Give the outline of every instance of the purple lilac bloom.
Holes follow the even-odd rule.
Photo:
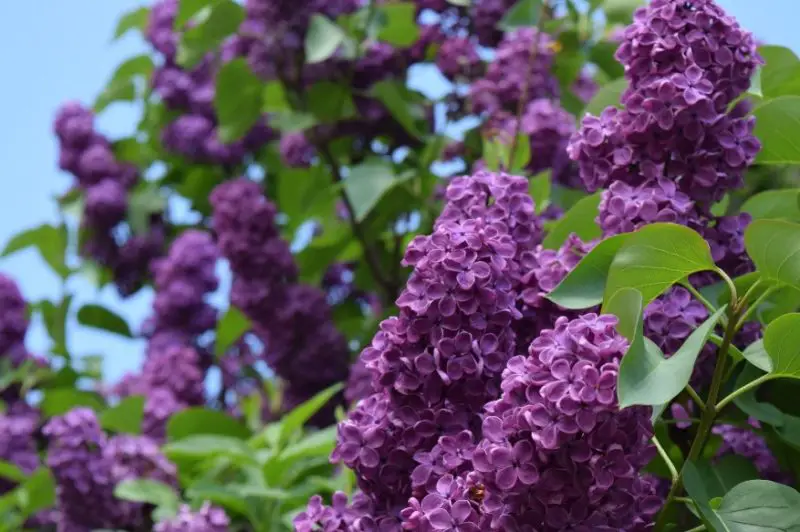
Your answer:
[[[349,353],[345,339],[334,326],[325,293],[317,288],[296,283],[297,268],[286,241],[282,239],[275,221],[277,211],[274,205],[266,199],[257,183],[242,179],[225,182],[212,192],[213,224],[222,253],[227,258],[234,276],[230,301],[245,313],[253,323],[254,331],[266,345],[265,360],[275,373],[288,384],[295,401],[306,399],[332,384],[346,380],[349,362]],[[309,372],[308,367],[316,367],[319,371]],[[308,330],[316,331],[313,335],[306,334]]]
[[[170,520],[161,522],[155,525],[153,532],[228,532],[230,523],[230,520],[222,509],[212,506],[208,503],[204,503],[202,507],[196,511],[185,505],[181,507],[176,517]]]
[[[762,427],[756,419],[749,419],[749,427],[740,427],[732,425],[718,425],[713,428],[713,433],[722,436],[723,443],[717,454],[717,458],[722,458],[729,455],[739,456],[751,462],[759,472],[761,478],[790,485],[793,484],[792,476],[782,471],[778,462],[768,446],[763,436],[755,431]]]
[[[700,216],[696,211],[690,197],[678,190],[674,182],[666,179],[660,179],[634,188],[621,181],[613,182],[608,189],[603,192],[597,220],[605,237],[634,231],[647,224],[663,222],[675,223],[690,226],[700,225]]]
[[[9,412],[0,414],[0,460],[10,463],[17,467],[26,475],[33,473],[40,464],[35,437],[38,427],[38,416],[30,412]],[[0,478],[0,494],[5,494],[15,487],[15,483],[5,478]]]
[[[0,357],[6,355],[13,348],[21,345],[24,341],[29,321],[27,316],[26,303],[16,283],[10,278],[0,273]]]
[[[564,185],[575,188],[580,188],[581,183],[566,152],[566,147],[571,136],[575,131],[575,119],[555,101],[545,98],[540,98],[530,102],[527,106],[521,120],[521,132],[529,137],[531,158],[528,167],[531,172],[535,174],[551,168],[551,178]]]
[[[318,494],[310,499],[307,509],[296,516],[293,521],[295,532],[314,532],[318,531],[333,532],[352,532],[362,530],[359,522],[362,515],[350,505],[346,494],[342,492],[337,492],[333,494],[331,506],[324,505],[322,499]]]
[[[477,52],[477,48],[474,42],[468,37],[453,36],[448,38],[443,41],[437,55],[436,63],[442,73],[451,80],[464,78],[471,79],[475,77],[480,73],[482,66],[482,62]]]
[[[756,52],[754,39],[711,0],[656,0],[636,11],[633,24],[626,29],[616,57],[623,63],[629,86],[621,98],[624,109],[607,108],[599,117],[586,115],[581,130],[574,135],[568,149],[570,156],[579,163],[581,177],[589,191],[621,180],[635,187],[660,178],[670,179],[702,209],[706,210],[729,190],[740,187],[744,170],[753,160],[761,145],[752,134],[754,119],[727,113],[727,106],[748,88],[751,75],[762,61]]]
[[[284,134],[280,140],[280,153],[283,161],[288,167],[302,168],[306,168],[310,166],[315,155],[315,150],[313,145],[308,141],[303,133],[298,132]]]

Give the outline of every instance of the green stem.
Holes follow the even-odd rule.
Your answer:
[[[737,292],[735,284],[731,278],[720,268],[716,268],[716,272],[721,276],[728,286],[730,291],[730,302],[729,304],[732,309],[736,309],[738,303]]]
[[[691,498],[685,497],[675,497],[674,501],[679,502],[685,504],[694,504],[694,502]]]
[[[762,281],[761,279],[757,279],[744,294],[741,299],[741,304],[743,304],[748,301],[749,301],[754,292],[758,288]]]
[[[699,395],[690,384],[687,384],[685,389],[688,394],[700,409],[702,411],[706,409],[705,402],[701,399]]]
[[[721,411],[738,397],[743,394],[750,391],[775,377],[770,374],[766,374],[748,383],[730,394],[719,402],[716,410]]]
[[[704,447],[717,413],[717,401],[723,381],[729,347],[736,332],[737,312],[736,288],[728,276],[720,270],[720,273],[729,285],[731,292],[731,299],[728,309],[729,318],[721,346],[718,352],[716,363],[705,408],[703,412],[697,432],[691,446],[687,457],[677,479],[672,484],[664,505],[655,523],[654,532],[662,532],[666,529],[669,510],[670,506],[680,494],[683,487],[683,474],[687,463],[696,461]]]
[[[655,435],[652,437],[652,441],[656,448],[659,454],[665,463],[670,472],[673,483],[677,481],[679,475],[675,465],[674,464],[656,436]]]
[[[746,310],[742,315],[739,320],[737,324],[737,329],[741,328],[743,325],[757,308],[770,296],[777,290],[777,287],[770,287],[761,294]],[[744,298],[741,304],[744,304]]]
[[[705,526],[703,525],[699,525],[699,526],[686,531],[687,532],[700,532],[705,531],[707,530]]]

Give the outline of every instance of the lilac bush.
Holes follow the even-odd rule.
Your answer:
[[[140,33],[145,52],[122,63],[94,103],[65,102],[55,113],[53,129],[67,185],[56,197],[60,216],[11,238],[1,256],[33,247],[56,276],[57,293],[0,276],[0,518],[8,530],[206,532],[557,531],[732,530],[742,526],[791,528],[800,523],[796,392],[800,254],[797,176],[797,85],[791,50],[762,45],[714,0],[651,0],[647,4],[510,0],[376,2],[365,0],[160,0],[122,16],[116,34]],[[106,108],[131,101],[141,118],[120,138],[103,131]],[[133,361],[76,328],[113,333],[143,355]],[[114,383],[103,370],[112,357],[128,371]]]

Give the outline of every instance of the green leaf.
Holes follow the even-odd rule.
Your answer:
[[[764,98],[773,99],[781,96],[794,95],[800,95],[800,60],[792,50],[781,46],[767,45],[758,48],[759,53],[766,63],[761,69],[761,88]]]
[[[390,162],[376,158],[372,158],[350,169],[350,174],[343,181],[344,190],[353,206],[355,213],[356,221],[360,222],[365,219],[383,196],[390,190],[408,179],[396,176],[393,168]]]
[[[510,171],[515,173],[522,172],[531,160],[531,151],[530,140],[528,136],[523,134],[517,135],[516,147],[513,153],[513,160],[509,161],[509,165]],[[512,156],[510,152],[509,157]]]
[[[603,9],[609,24],[609,26],[615,23],[627,25],[631,22],[634,11],[645,3],[645,0],[605,0],[603,3]]]
[[[282,417],[279,423],[280,427],[279,441],[280,445],[284,445],[296,431],[300,430],[305,423],[317,412],[322,408],[338,393],[343,389],[343,384],[339,383],[332,386],[320,392]]]
[[[260,79],[252,72],[245,59],[240,58],[223,65],[216,78],[216,88],[214,100],[214,106],[219,123],[219,132],[220,140],[226,143],[234,142],[242,138],[261,118],[262,98],[263,85]]]
[[[29,247],[36,247],[40,255],[56,274],[64,280],[70,273],[70,269],[65,263],[65,256],[68,242],[65,227],[55,227],[46,223],[35,228],[16,234],[6,245],[0,256],[4,257]]]
[[[396,2],[383,5],[378,7],[378,11],[383,20],[384,24],[378,34],[378,39],[398,47],[407,47],[412,45],[418,40],[420,31],[416,19],[416,4],[409,2]]]
[[[117,485],[114,490],[114,496],[119,499],[136,502],[141,502],[151,504],[157,507],[166,508],[170,511],[177,511],[180,504],[180,500],[174,489],[170,486],[164,483],[154,480],[142,478],[136,479],[126,480]]]
[[[551,184],[551,173],[549,169],[534,176],[529,179],[529,193],[534,201],[537,214],[539,214],[545,210],[550,204]]]
[[[771,375],[795,378],[800,378],[800,313],[791,313],[779,317],[769,324],[764,333],[763,346],[770,358],[772,367]]]
[[[27,475],[15,464],[4,460],[0,460],[0,478],[1,478],[15,482],[20,482],[26,479]]]
[[[742,206],[740,211],[750,213],[754,220],[761,219],[780,219],[797,222],[800,221],[800,189],[778,189],[764,191],[748,198]]]
[[[750,391],[740,394],[734,401],[737,406],[749,416],[779,428],[785,421],[785,414],[773,405],[769,403],[759,401],[756,396],[756,390],[750,390]],[[746,364],[736,380],[734,388],[738,389],[764,375],[761,371],[751,364]]]
[[[216,0],[179,0],[177,12],[173,24],[173,29],[177,31],[184,31],[185,27],[193,18],[204,10],[209,9]]]
[[[784,221],[774,220],[756,220],[749,225],[745,231],[745,246],[757,269],[764,279],[780,281],[800,289],[800,225]]]
[[[763,98],[762,85],[762,67],[758,66],[751,77],[750,84],[747,94],[759,98]]]
[[[550,231],[543,241],[543,247],[550,249],[558,249],[567,239],[571,233],[577,234],[582,240],[586,242],[602,236],[602,232],[596,221],[599,206],[601,199],[601,193],[599,192],[580,200],[568,210]]]
[[[694,463],[701,477],[710,498],[722,497],[735,486],[743,482],[759,478],[759,473],[753,463],[740,455],[730,454],[712,462],[706,459],[700,459]]]
[[[508,11],[499,23],[499,28],[505,31],[511,31],[520,28],[537,26],[542,13],[543,5],[543,0],[518,0],[516,4]]]
[[[773,364],[764,346],[764,339],[760,339],[749,345],[742,353],[743,357],[752,364],[763,371],[768,373],[772,371],[773,367]]]
[[[694,273],[714,269],[715,265],[708,245],[701,235],[686,227],[668,223],[658,223],[646,226],[631,234],[617,253],[610,268],[605,293],[606,300],[621,289],[628,287],[638,289],[642,294],[645,306],[674,284]]]
[[[262,98],[263,104],[262,110],[265,112],[274,112],[290,110],[291,107],[287,99],[284,87],[279,81],[271,81],[265,84]]]
[[[315,117],[309,113],[303,113],[291,111],[283,111],[273,115],[270,121],[270,126],[284,133],[300,131],[307,129],[317,124]]]
[[[725,495],[720,506],[715,512],[726,528],[722,529],[733,532],[784,531],[797,532],[800,528],[800,493],[788,486],[764,480],[750,480],[736,486]]]
[[[48,333],[55,345],[52,350],[55,354],[68,357],[68,353],[66,343],[66,322],[72,297],[68,295],[61,301],[57,304],[47,300],[40,301],[37,305]]]
[[[235,307],[231,306],[217,323],[215,349],[215,353],[218,357],[223,356],[228,349],[244,334],[251,329],[252,325],[250,321],[240,310]]]
[[[250,437],[250,431],[239,421],[222,412],[199,407],[193,407],[181,411],[171,416],[167,424],[166,431],[167,439],[171,441],[180,440],[201,435],[213,435],[240,440]]]
[[[389,80],[383,80],[371,86],[370,93],[381,102],[404,129],[415,137],[420,137],[421,133],[416,122],[417,118],[422,118],[420,110],[414,107],[409,100],[407,88],[398,82]],[[420,115],[415,118],[415,114]]]
[[[620,334],[630,341],[630,345],[628,353],[635,350],[645,350],[643,331],[643,300],[640,292],[632,288],[622,288],[608,301],[606,312],[615,315],[618,320],[617,329]]]
[[[118,433],[135,434],[140,434],[144,415],[145,398],[142,396],[131,396],[124,398],[116,405],[107,409],[100,414],[99,419],[101,425],[104,429]]]
[[[762,142],[762,148],[755,161],[756,164],[775,165],[800,164],[800,135],[800,96],[783,96],[765,102],[754,109],[753,114],[756,119],[754,134]]]
[[[546,297],[563,308],[572,309],[581,309],[593,307],[602,303],[609,269],[618,251],[626,240],[629,234],[621,234],[613,236],[602,241],[589,252]]]
[[[325,457],[329,456],[335,446],[337,438],[337,430],[336,426],[331,426],[324,429],[313,432],[299,441],[294,443],[281,452],[278,458],[281,463],[285,461],[289,462],[301,459]]]
[[[711,530],[722,532],[730,532],[725,526],[715,512],[711,507],[710,502],[711,497],[702,475],[694,463],[690,462],[685,462],[683,468],[683,474],[684,484],[687,492],[697,505],[706,525]]]
[[[129,326],[125,319],[108,309],[99,305],[93,304],[87,304],[80,308],[77,314],[77,319],[80,324],[84,326],[106,331],[126,337],[130,338],[134,337]]]
[[[224,456],[238,459],[245,463],[257,463],[253,450],[242,440],[229,436],[202,434],[188,436],[182,439],[165,444],[162,448],[165,455],[171,459],[189,459],[200,460],[214,456]]]
[[[484,137],[482,143],[482,149],[483,159],[488,169],[492,171],[498,171],[503,167],[507,166],[508,152],[507,146],[502,143],[492,139]]]
[[[236,32],[245,18],[243,7],[232,0],[215,0],[209,8],[205,8],[200,11],[198,16],[193,18],[195,24],[183,32],[177,55],[177,63],[184,68],[192,68],[209,52],[216,50],[223,40]]]
[[[114,82],[110,83],[98,96],[93,106],[95,113],[100,113],[110,105],[115,102],[124,101],[132,102],[136,100],[137,93],[136,86],[132,80],[123,80],[125,81]]]
[[[615,80],[624,76],[624,67],[615,59],[615,53],[618,47],[618,43],[607,41],[600,41],[591,48],[589,59],[603,71],[607,75],[610,80]]]
[[[110,104],[116,101],[135,101],[137,94],[137,85],[134,83],[137,78],[142,78],[142,83],[150,81],[154,67],[153,59],[148,54],[141,54],[125,61],[117,68],[103,91],[98,97],[94,105],[95,112],[100,112]]]
[[[339,47],[346,40],[346,35],[341,28],[325,16],[318,14],[313,14],[311,17],[305,40],[305,49],[306,63],[315,63],[323,61],[327,59],[334,54]]]
[[[39,406],[43,416],[46,418],[63,415],[74,408],[79,407],[87,407],[99,412],[103,410],[106,406],[104,401],[98,393],[72,388],[55,388],[53,389],[44,390],[42,400]]]
[[[50,508],[55,504],[56,494],[56,487],[54,478],[49,469],[42,467],[34,472],[21,486],[21,490],[24,495],[21,495],[21,505],[23,512],[26,517],[33,515],[43,509]]]
[[[136,188],[130,196],[127,216],[128,222],[132,231],[135,235],[141,235],[145,234],[149,231],[152,215],[163,212],[166,207],[166,199],[161,193],[157,184],[146,182],[141,186]]]
[[[119,39],[133,29],[143,33],[148,22],[149,12],[148,8],[144,7],[140,7],[124,14],[118,21],[114,34],[114,39]]]
[[[587,113],[598,117],[607,107],[621,107],[620,99],[622,94],[628,86],[627,80],[623,77],[615,80],[601,87],[591,100],[587,105],[583,114]]]
[[[661,354],[645,349],[633,349],[635,342],[623,358],[619,370],[617,390],[620,408],[636,405],[658,405],[667,403],[681,393],[689,382],[697,358],[717,324],[724,314],[727,307],[722,307],[693,331],[676,353],[666,360]]]
[[[356,110],[350,89],[345,85],[328,81],[322,81],[311,86],[307,91],[307,95],[309,110],[315,117],[319,123],[329,123],[353,116]]]

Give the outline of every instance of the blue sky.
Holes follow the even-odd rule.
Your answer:
[[[57,147],[50,129],[54,112],[61,103],[73,99],[90,104],[102,88],[118,63],[147,49],[140,38],[132,34],[119,41],[110,41],[117,19],[121,14],[142,4],[142,0],[45,0],[41,1],[9,2],[0,18],[0,50],[4,51],[0,64],[5,79],[0,86],[0,102],[6,102],[3,116],[6,124],[0,131],[1,186],[0,191],[0,248],[17,232],[57,218],[53,197],[67,188],[72,179],[57,169]],[[791,13],[796,12],[798,0],[719,0],[720,4],[763,41],[800,50],[800,33],[793,27]],[[141,343],[73,326],[68,343],[74,355],[104,355],[106,378],[114,381],[125,371],[138,367],[142,350]],[[0,271],[16,279],[28,300],[59,297],[60,283],[32,250],[0,260]],[[99,302],[125,315],[133,328],[147,315],[150,295],[143,293],[123,303],[110,288],[98,293],[86,283],[78,282],[69,287],[78,292],[78,302]],[[121,104],[108,109],[98,120],[99,128],[111,137],[124,136],[131,131],[136,115],[136,110]],[[48,340],[40,323],[34,323],[28,337],[29,349],[40,352],[47,350]]]

